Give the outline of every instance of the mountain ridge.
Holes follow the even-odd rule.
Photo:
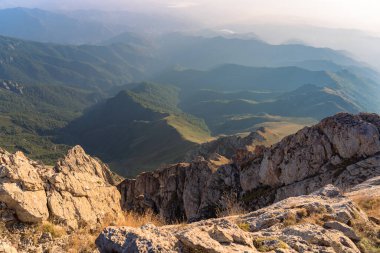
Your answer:
[[[259,146],[254,149],[244,149],[244,141],[241,148],[235,147],[236,151],[230,162],[224,165],[218,165],[201,157],[187,163],[176,164],[151,172],[141,174],[134,179],[127,179],[118,186],[122,194],[122,206],[128,210],[140,209],[143,204],[139,201],[147,201],[164,219],[173,220],[178,219],[177,214],[185,215],[187,221],[191,221],[215,217],[217,208],[222,202],[223,194],[235,196],[237,201],[250,210],[254,210],[292,196],[308,194],[328,184],[334,184],[343,188],[360,183],[371,177],[380,173],[378,165],[380,148],[380,117],[375,114],[363,114],[354,115],[346,113],[341,113],[330,117],[326,118],[316,125],[304,128],[295,133],[284,138],[279,142],[269,147]],[[172,187],[172,180],[182,183],[176,183],[174,189],[164,190],[160,188]],[[160,191],[150,188],[159,187]],[[181,200],[172,202],[173,198]],[[143,195],[144,199],[136,197]],[[171,175],[168,179],[167,172]]]
[[[155,84],[141,83],[132,89],[121,91],[114,97],[92,108],[81,117],[75,120],[62,130],[61,140],[65,143],[74,144],[81,143],[91,154],[96,154],[104,160],[110,163],[113,169],[124,175],[133,175],[136,170],[149,169],[163,163],[177,162],[183,157],[185,153],[198,143],[212,138],[208,129],[203,121],[193,116],[183,113],[177,106],[177,91],[175,87],[159,86]],[[147,157],[148,156],[151,163],[146,163]],[[165,147],[161,147],[162,143],[166,143]],[[71,139],[74,141],[66,141]]]

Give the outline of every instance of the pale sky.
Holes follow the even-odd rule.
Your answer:
[[[349,28],[370,31],[373,33],[380,34],[380,0],[186,0],[182,1],[166,0],[56,0],[0,0],[0,8],[14,7],[17,6],[34,7],[46,9],[92,9],[115,10],[123,10],[164,13],[193,18],[202,23],[208,25],[218,25],[236,23],[266,22],[277,23],[293,23],[342,28]]]

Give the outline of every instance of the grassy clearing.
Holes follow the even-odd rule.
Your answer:
[[[165,118],[168,124],[176,129],[184,139],[198,144],[213,140],[207,127],[203,121],[194,117],[187,116],[181,115],[171,115]]]

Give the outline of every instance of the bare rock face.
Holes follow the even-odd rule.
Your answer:
[[[180,220],[186,218],[191,221],[209,217],[210,213],[215,213],[216,200],[221,199],[225,191],[233,191],[239,180],[237,169],[228,165],[219,168],[214,164],[201,158],[191,164],[185,163],[178,164],[152,172],[141,173],[135,180],[126,180],[117,187],[123,196],[122,205],[124,209],[140,211],[151,209],[159,213],[162,218],[169,221]]]
[[[305,128],[293,135],[286,138],[266,151],[259,169],[259,182],[265,185],[276,187],[283,185],[288,185],[306,178],[332,170],[341,165],[346,166],[347,161],[352,164],[355,162],[374,155],[380,151],[380,136],[378,126],[366,121],[366,117],[361,117],[361,115],[354,116],[349,114],[339,114],[335,116],[328,118],[315,126],[310,128]]]
[[[348,196],[355,197],[355,196],[364,197],[364,196],[372,198],[380,198],[380,176],[378,176],[370,179],[351,188],[347,194]]]
[[[340,252],[355,253],[360,253],[356,243],[360,240],[352,224],[371,224],[367,217],[350,199],[343,195],[338,188],[329,185],[310,195],[289,198],[267,207],[247,214],[207,220],[185,225],[177,225],[158,227],[150,225],[139,228],[113,227],[106,228],[99,236],[96,242],[100,252],[196,252],[216,253],[239,252],[327,252],[336,253]]]
[[[113,227],[109,227],[104,230],[101,237],[96,240],[97,246],[98,244],[100,252],[123,252],[127,253],[154,252],[171,253],[177,251],[174,251],[176,239],[172,234],[167,231],[162,231],[158,228],[151,224],[147,224],[139,228],[119,227],[121,228]]]
[[[115,184],[114,178],[113,180],[112,174],[108,167],[99,160],[86,154],[82,147],[76,146],[70,149],[65,157],[57,162],[56,171],[63,172],[65,175],[68,172],[85,174],[92,175],[98,178],[101,178],[104,183],[111,185]]]
[[[6,203],[9,208],[14,209],[19,219],[24,222],[39,222],[48,218],[49,214],[47,206],[47,200],[44,183],[39,173],[43,170],[43,166],[27,158],[20,152],[16,152],[15,154],[11,154],[3,150],[0,150],[0,202]]]
[[[183,218],[190,221],[206,218],[215,217],[216,210],[223,206],[223,196],[236,196],[236,201],[249,210],[254,210],[292,196],[297,196],[311,193],[328,184],[333,184],[343,189],[348,189],[372,177],[380,175],[380,116],[373,114],[365,114],[353,115],[345,113],[341,113],[325,119],[318,124],[303,129],[268,148],[261,146],[256,146],[254,151],[237,149],[229,164],[219,165],[203,159],[196,159],[192,163],[174,165],[152,172],[143,173],[134,180],[127,180],[121,183],[118,187],[122,195],[123,208],[130,210],[138,210],[150,208],[154,210],[167,220],[177,220]]]
[[[27,158],[20,151],[13,154],[0,150],[0,201],[6,204],[9,209],[15,210],[17,217],[20,221],[34,223],[49,219],[60,224],[63,224],[70,228],[74,229],[81,225],[90,225],[95,224],[107,215],[115,217],[121,215],[120,200],[120,194],[114,186],[112,185],[113,181],[111,173],[105,165],[99,161],[87,155],[81,147],[77,146],[70,150],[67,155],[56,164],[53,168],[44,166]]]
[[[252,149],[255,145],[263,143],[266,140],[262,133],[266,131],[264,128],[261,128],[256,131],[251,133],[247,137],[235,136],[236,135],[221,137],[215,140],[201,144],[195,149],[190,151],[186,154],[185,161],[191,162],[195,159],[200,156],[208,160],[212,160],[212,156],[216,153],[229,159],[236,154],[236,150],[240,149],[247,150]]]
[[[62,160],[58,161],[51,175],[48,180],[50,186],[47,192],[49,209],[51,218],[67,225],[73,228],[77,228],[79,224],[88,225],[95,224],[99,221],[106,215],[116,216],[121,215],[120,204],[120,195],[117,190],[112,184],[112,177],[107,167],[97,160],[87,155],[80,146],[77,146],[70,150],[67,155]]]

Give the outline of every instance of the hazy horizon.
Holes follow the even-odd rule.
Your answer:
[[[18,7],[36,8],[65,11],[74,10],[97,10],[110,11],[119,10],[148,13],[167,14],[192,20],[205,27],[209,27],[225,25],[241,25],[270,23],[268,24],[308,25],[320,27],[362,30],[380,37],[380,17],[377,12],[380,8],[380,2],[375,0],[365,0],[361,1],[349,0],[308,0],[310,1],[298,0],[279,1],[273,0],[238,0],[234,1],[218,0],[212,0],[202,1],[198,0],[182,1],[154,0],[130,0],[127,2],[119,0],[101,1],[88,0],[84,1],[65,0],[63,4],[62,1],[52,0],[0,0],[0,9]]]
[[[197,0],[181,1],[159,0],[130,0],[126,2],[121,0],[111,0],[106,2],[97,0],[74,1],[70,0],[63,1],[51,0],[0,0],[0,9],[17,7],[36,8],[57,12],[68,13],[78,10],[125,11],[144,14],[145,17],[156,16],[163,17],[166,21],[166,25],[170,24],[168,29],[164,29],[160,32],[177,31],[198,33],[204,30],[234,34],[254,33],[261,39],[272,44],[295,43],[300,43],[318,47],[327,47],[337,50],[345,50],[359,60],[367,63],[378,70],[380,70],[380,21],[380,16],[377,12],[380,8],[380,1],[372,0],[357,1],[353,0],[289,0],[285,1],[267,0],[238,0],[234,1],[218,0]],[[110,15],[106,16],[98,15],[73,14],[75,18],[88,19],[102,23],[107,19],[116,20],[124,15]],[[160,28],[160,24],[156,23],[154,31]],[[139,31],[143,33],[147,31]]]

